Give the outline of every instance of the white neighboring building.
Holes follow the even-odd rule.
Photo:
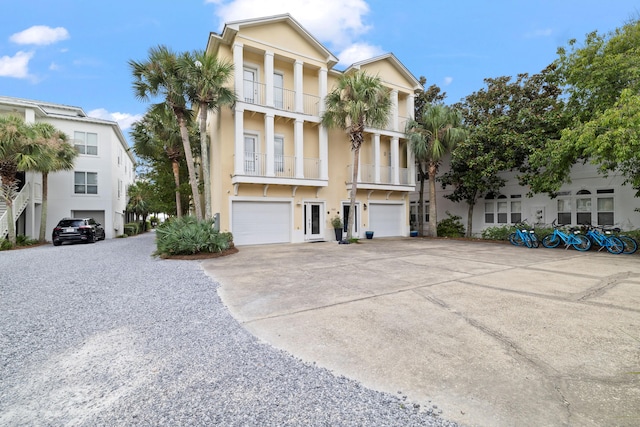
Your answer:
[[[80,153],[76,159],[74,170],[57,172],[49,174],[49,181],[46,238],[50,240],[52,229],[62,217],[92,217],[104,226],[107,238],[112,238],[123,233],[127,200],[127,188],[135,181],[135,162],[124,135],[116,122],[88,117],[82,109],[77,107],[0,96],[0,115],[12,114],[22,117],[27,123],[44,122],[49,123],[67,135],[70,143],[76,146]],[[13,204],[17,219],[16,233],[37,238],[39,234],[42,199],[42,178],[40,174],[27,172],[23,177],[25,182],[18,198],[21,202]],[[0,229],[0,235],[6,236],[6,230]],[[4,213],[4,205],[0,209],[0,218]]]
[[[571,182],[563,185],[556,198],[552,199],[545,194],[537,194],[532,197],[527,197],[528,188],[519,185],[514,173],[507,173],[503,175],[508,181],[498,194],[477,200],[473,214],[473,234],[478,237],[484,229],[497,226],[512,225],[526,219],[529,224],[542,224],[549,225],[553,223],[578,225],[585,223],[596,225],[615,225],[626,231],[640,229],[640,213],[634,210],[640,207],[640,199],[635,197],[635,190],[629,185],[623,185],[624,177],[612,172],[607,178],[599,174],[595,165],[587,163],[574,165],[571,172]],[[466,227],[468,207],[465,202],[455,203],[443,197],[451,192],[450,188],[443,190],[441,184],[437,182],[437,221],[447,218],[446,212],[462,217],[461,221]],[[417,219],[417,212],[419,189],[419,182],[411,198],[411,220]],[[428,221],[428,183],[425,181],[425,220]],[[438,175],[445,173],[448,166],[446,161]],[[428,228],[425,221],[425,234]]]

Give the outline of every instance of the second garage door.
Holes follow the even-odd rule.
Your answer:
[[[404,205],[400,204],[378,204],[370,203],[369,223],[370,222],[369,230],[374,231],[374,236],[379,237],[401,236],[405,220]]]
[[[290,242],[291,223],[291,204],[288,202],[264,202],[242,201],[234,201],[232,204],[232,232],[235,245],[282,243],[286,243]]]

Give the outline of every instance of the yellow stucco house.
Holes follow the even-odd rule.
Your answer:
[[[212,195],[212,211],[219,214],[220,231],[232,231],[236,245],[335,240],[331,219],[336,215],[347,219],[351,185],[352,154],[348,136],[343,130],[325,128],[320,124],[324,106],[324,98],[342,73],[357,68],[378,76],[391,89],[392,109],[386,129],[366,129],[365,142],[361,150],[354,236],[364,237],[366,231],[374,231],[374,237],[409,236],[409,194],[415,190],[415,167],[404,133],[405,122],[414,115],[414,92],[421,88],[419,82],[392,53],[353,64],[344,71],[334,70],[339,60],[287,13],[276,16],[227,23],[220,34],[210,33],[206,51],[234,64],[234,87],[238,100],[234,105],[210,116],[208,131],[211,139]]]

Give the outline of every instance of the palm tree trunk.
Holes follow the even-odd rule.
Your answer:
[[[419,227],[418,231],[420,236],[424,236],[424,181],[425,181],[423,172],[420,166],[420,183],[419,204],[418,209],[419,223],[418,221]]]
[[[176,188],[175,192],[176,202],[176,213],[178,218],[182,218],[181,195],[179,188],[180,183],[179,172],[179,162],[176,160],[172,160],[172,167]]]
[[[182,138],[186,161],[189,175],[189,179],[192,191],[192,197],[195,213],[197,220],[202,220],[202,210],[200,201],[200,197],[198,189],[198,183],[195,172],[195,167],[189,139],[188,131],[184,115],[180,113],[176,113],[179,125],[181,137]]]
[[[43,243],[46,241],[46,233],[48,198],[48,172],[42,172],[42,194],[41,217],[39,235],[39,241]]]
[[[211,208],[211,193],[210,170],[209,145],[207,140],[206,125],[207,116],[208,112],[206,103],[200,103],[199,122],[201,153],[201,160],[203,173],[205,209],[204,214],[205,219],[211,218],[212,213]]]
[[[429,184],[429,193],[430,197],[429,204],[429,235],[432,237],[437,237],[437,218],[436,195],[436,182],[435,184],[437,169],[437,165],[432,164],[431,162],[428,166]]]
[[[349,213],[347,221],[347,240],[351,240],[353,236],[352,232],[354,228],[355,214],[355,206],[357,190],[357,184],[359,164],[359,157],[360,147],[353,150],[353,161],[352,186],[350,198],[350,206]]]

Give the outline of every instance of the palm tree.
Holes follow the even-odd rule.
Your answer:
[[[187,107],[185,79],[179,71],[177,55],[164,45],[149,49],[149,57],[147,61],[141,62],[130,60],[129,63],[135,80],[133,84],[135,96],[144,101],[157,96],[163,96],[167,105],[171,108],[178,122],[189,175],[189,179],[192,191],[195,214],[198,220],[202,220],[202,212],[199,193],[199,189],[191,147],[187,123],[190,118],[191,111]]]
[[[408,123],[406,132],[409,143],[420,169],[421,186],[420,191],[420,232],[422,236],[423,226],[422,200],[425,174],[422,166],[426,165],[427,175],[429,182],[429,236],[437,236],[437,224],[436,189],[435,182],[437,173],[443,157],[452,150],[455,145],[466,138],[466,132],[462,127],[462,117],[459,111],[444,105],[437,104],[430,106],[423,110],[422,116]]]
[[[50,124],[41,122],[32,125],[33,136],[41,148],[36,159],[36,163],[30,170],[42,173],[42,203],[41,218],[39,236],[39,241],[44,243],[45,239],[47,218],[48,184],[48,173],[66,170],[72,170],[74,166],[74,161],[78,154],[74,146],[67,142],[68,138],[67,135]]]
[[[9,240],[14,247],[16,243],[15,221],[13,210],[13,200],[16,196],[18,185],[16,176],[17,172],[31,169],[35,167],[37,155],[40,148],[32,136],[32,131],[22,118],[14,116],[0,116],[0,177],[1,181],[0,190],[0,197],[5,201],[7,209],[8,227],[8,232]]]
[[[149,158],[156,158],[164,156],[170,161],[175,184],[175,192],[176,214],[179,219],[182,215],[182,208],[180,186],[180,161],[183,156],[182,142],[179,127],[175,116],[172,111],[168,109],[167,104],[158,104],[149,109],[143,118],[134,124],[131,134],[134,141],[134,150],[137,155]]]
[[[235,93],[225,85],[232,76],[233,72],[233,64],[219,59],[215,55],[211,55],[201,50],[190,53],[186,53],[179,59],[179,70],[185,79],[188,99],[199,108],[199,124],[201,155],[201,162],[203,173],[205,201],[205,218],[210,218],[212,214],[211,201],[211,194],[209,144],[206,129],[206,124],[209,110],[219,110],[222,106],[231,105],[236,101]]]
[[[341,128],[348,132],[353,156],[352,185],[350,199],[350,208],[347,223],[347,239],[352,239],[359,163],[359,152],[364,139],[365,127],[383,128],[387,124],[391,106],[391,101],[388,88],[383,85],[380,78],[368,75],[365,71],[355,70],[355,71],[341,75],[337,82],[337,86],[327,96],[325,101],[326,110],[322,117],[322,124],[330,128]]]

